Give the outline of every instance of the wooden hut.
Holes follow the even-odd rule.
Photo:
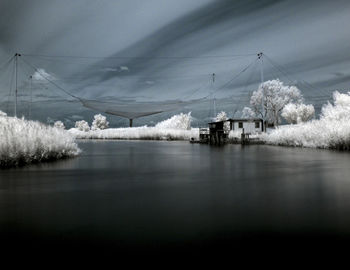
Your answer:
[[[224,121],[220,121],[208,123],[209,127],[209,143],[211,144],[220,145],[224,143],[228,137],[228,133],[224,128],[224,126],[227,121],[226,120]]]

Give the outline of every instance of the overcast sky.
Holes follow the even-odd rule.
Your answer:
[[[1,67],[16,52],[21,52],[19,90],[20,100],[25,104],[29,97],[29,76],[35,72],[26,62],[45,71],[59,85],[73,94],[86,98],[103,99],[107,97],[132,98],[139,100],[153,100],[180,99],[187,96],[198,98],[223,85],[256,59],[255,54],[261,51],[275,63],[275,67],[265,58],[264,65],[264,79],[280,78],[286,83],[294,83],[299,86],[307,102],[324,102],[333,90],[350,90],[350,1],[244,0],[108,0],[27,0],[1,0],[0,6],[0,110],[10,110],[6,100],[13,101],[13,93],[10,89],[13,65]],[[260,77],[258,64],[252,64],[248,70],[217,93],[218,98],[237,95],[236,103],[242,103],[242,96],[256,89]],[[71,98],[38,78],[33,83],[34,101],[56,101]],[[217,74],[214,86],[210,84],[211,73]],[[63,102],[60,106],[62,114],[66,116]],[[277,67],[283,67],[284,75]],[[60,118],[57,110],[55,117]]]

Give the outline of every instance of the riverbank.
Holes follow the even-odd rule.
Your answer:
[[[295,146],[327,149],[350,150],[350,93],[340,93],[336,91],[333,94],[333,104],[329,103],[323,106],[320,117],[320,119],[294,125],[287,125],[279,127],[269,133],[262,136],[262,139],[269,144],[287,146]]]
[[[192,138],[199,139],[199,128],[183,129],[171,129],[155,127],[151,127],[143,126],[144,127],[120,128],[110,128],[102,130],[96,130],[82,131],[75,128],[70,129],[67,131],[77,139],[90,139],[127,140],[170,140],[187,141]]]

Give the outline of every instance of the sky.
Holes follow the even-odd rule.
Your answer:
[[[230,115],[248,105],[251,92],[257,89],[260,79],[260,63],[256,60],[258,52],[263,52],[263,71],[265,80],[279,78],[286,84],[296,84],[305,97],[305,102],[314,104],[319,107],[329,99],[334,90],[345,92],[350,89],[350,1],[248,0],[121,0],[117,1],[107,0],[49,0],[0,0],[0,110],[13,114],[14,92],[14,64],[6,62],[17,52],[22,54],[19,60],[18,99],[18,112],[26,117],[43,121],[62,120],[68,123],[81,118],[90,117],[95,113],[35,73],[35,67],[59,87],[78,97],[97,100],[154,101],[197,99],[212,94],[217,100],[217,110],[226,110]],[[198,119],[207,117],[212,106],[208,103],[187,108]],[[167,113],[140,120],[139,124],[148,123],[164,118]],[[122,125],[124,120],[116,118],[111,123]],[[212,82],[212,73],[216,73],[215,82]],[[29,75],[34,78],[30,85]]]

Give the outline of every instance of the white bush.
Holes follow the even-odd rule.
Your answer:
[[[321,119],[323,119],[329,121],[349,120],[350,118],[350,91],[346,94],[342,94],[337,91],[336,90],[333,94],[334,105],[328,102],[328,104],[324,105],[321,112]]]
[[[222,111],[221,112],[217,114],[216,118],[214,120],[216,121],[214,122],[223,121],[229,120],[228,119],[226,112]],[[229,122],[225,122],[224,125],[224,131],[229,132],[230,130],[230,124]]]
[[[80,120],[82,121],[76,121],[75,125],[75,129],[76,127],[78,130],[86,132],[90,130],[89,124],[84,120]]]
[[[57,128],[61,129],[65,129],[65,127],[62,121],[57,121],[54,123],[54,127]]]
[[[185,114],[182,113],[178,115],[175,115],[168,119],[158,123],[155,127],[149,127],[145,126],[141,127],[123,128],[111,128],[103,130],[92,130],[88,132],[83,132],[74,127],[68,131],[77,138],[82,139],[122,139],[129,140],[127,139],[152,140],[189,140],[192,138],[199,139],[199,128],[191,129],[191,113]]]
[[[179,129],[167,129],[152,127],[142,126],[144,127],[118,128],[111,128],[103,130],[92,130],[88,132],[83,132],[73,128],[68,131],[78,139],[109,139],[132,140],[189,140],[192,138],[199,139],[199,128],[193,128],[189,130]]]
[[[73,156],[77,155],[80,151],[72,136],[67,131],[42,124],[42,123],[20,119],[13,117],[0,117],[0,167],[21,165],[33,162],[39,162]]]
[[[226,112],[222,111],[218,113],[214,120],[216,122],[220,121],[224,121],[228,119]]]
[[[264,135],[263,138],[267,143],[279,145],[299,146],[310,147],[326,148],[345,149],[350,150],[350,92],[347,94],[340,94],[338,91],[333,93],[334,105],[329,103],[323,107],[320,119],[300,124],[283,126],[274,130],[269,134]]]
[[[106,119],[106,117],[100,114],[98,114],[94,116],[94,119],[92,123],[91,128],[93,130],[102,130],[108,128],[109,124],[109,123]]]
[[[6,117],[8,115],[4,112],[0,111],[0,117]]]
[[[298,104],[290,103],[283,108],[281,115],[288,123],[293,124],[304,122],[311,120],[314,116],[315,114],[315,110],[313,105]]]
[[[189,114],[185,114],[181,113],[177,115],[175,115],[168,119],[160,122],[154,126],[159,129],[171,129],[190,130],[191,128],[191,112],[187,113]]]

